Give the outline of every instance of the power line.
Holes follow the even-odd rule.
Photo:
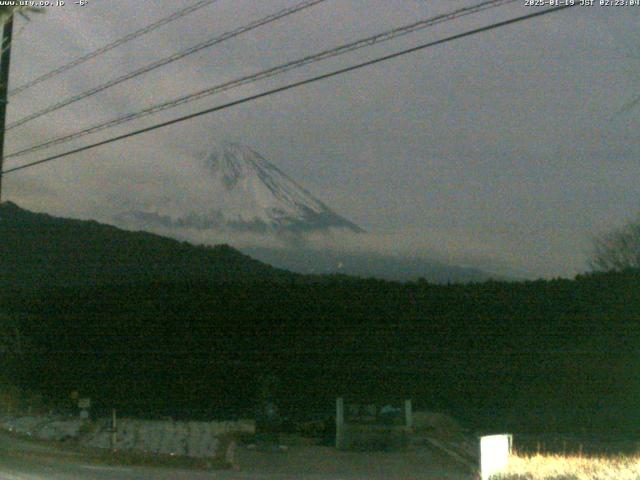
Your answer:
[[[263,92],[184,116],[98,142],[9,169],[2,172],[4,174],[15,172],[72,155],[77,153],[122,140],[211,113],[229,108],[278,93],[323,80],[399,57],[445,43],[527,20],[576,6],[577,4],[569,4],[540,11],[485,26],[423,44],[348,67],[343,68],[324,74]]]
[[[447,22],[468,15],[518,1],[519,0],[488,0],[476,5],[459,9],[452,12],[435,16],[362,39],[317,53],[246,76],[168,101],[104,122],[86,128],[9,154],[6,158],[21,156],[46,148],[57,145],[125,123],[218,93],[281,74],[316,62],[348,53],[363,48],[388,41],[438,24]]]
[[[139,69],[116,78],[110,81],[88,90],[22,118],[6,127],[6,130],[10,130],[40,117],[103,91],[114,86],[186,57],[204,49],[213,46],[257,28],[318,4],[327,0],[305,0],[293,6],[282,9],[277,12],[243,26],[220,35],[147,65]]]
[[[201,0],[192,5],[177,11],[147,26],[126,35],[117,40],[61,66],[42,75],[15,88],[8,92],[10,96],[16,95],[44,81],[52,78],[88,61],[113,49],[159,28],[176,20],[218,1],[219,0]]]

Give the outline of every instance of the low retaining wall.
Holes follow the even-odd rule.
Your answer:
[[[343,427],[343,436],[341,449],[370,451],[381,450],[401,450],[409,445],[412,431],[408,428],[403,426],[389,425],[368,425],[348,424]]]
[[[255,434],[255,422],[251,420],[199,422],[185,422],[140,420],[124,418],[118,420],[118,427],[116,448],[120,450],[137,450],[161,454],[184,455],[192,457],[214,457],[220,453],[220,448],[225,439],[236,434]],[[100,448],[111,448],[110,419],[102,419],[92,422],[61,417],[46,417],[26,416],[14,418],[0,418],[0,428],[46,440],[64,441],[70,439],[75,439],[82,445]]]

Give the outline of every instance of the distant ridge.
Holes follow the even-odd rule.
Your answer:
[[[482,282],[488,280],[512,280],[508,277],[489,273],[477,268],[448,264],[432,259],[397,256],[372,252],[345,252],[298,247],[291,247],[287,249],[281,249],[262,247],[247,247],[240,249],[252,257],[276,267],[301,274],[314,275],[340,274],[364,278],[375,278],[403,282],[422,280],[436,284]]]
[[[198,246],[145,232],[131,232],[93,221],[66,219],[28,211],[11,202],[5,202],[0,205],[0,286],[24,287],[138,283],[142,282],[215,281],[271,281],[294,278],[294,274],[268,266],[245,255],[225,244],[212,247]]]

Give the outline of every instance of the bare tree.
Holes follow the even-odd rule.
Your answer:
[[[613,270],[617,271],[629,269],[640,269],[640,214],[636,219],[621,227],[613,230],[598,237],[593,240],[594,248],[590,265],[592,269],[602,271],[609,271]]]

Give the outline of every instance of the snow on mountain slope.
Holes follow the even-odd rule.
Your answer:
[[[301,233],[339,228],[354,232],[363,232],[358,226],[336,213],[258,153],[248,147],[234,143],[223,143],[216,146],[204,161],[205,195],[211,207],[187,212],[176,217],[165,215],[158,212],[138,211],[129,212],[118,217],[119,222],[182,228],[235,230],[240,231]]]

